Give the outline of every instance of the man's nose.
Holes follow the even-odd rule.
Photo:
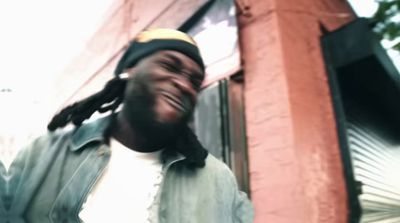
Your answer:
[[[189,80],[186,77],[182,76],[178,76],[173,78],[173,83],[175,87],[176,87],[184,93],[189,95],[194,101],[197,93],[196,91]]]

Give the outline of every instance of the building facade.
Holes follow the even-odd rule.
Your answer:
[[[54,84],[57,89],[52,102],[55,110],[100,90],[106,81],[112,77],[113,70],[129,40],[142,30],[154,27],[178,28],[191,34],[199,44],[207,66],[207,76],[192,123],[200,139],[213,154],[228,164],[236,175],[240,188],[250,194],[256,213],[255,223],[333,223],[358,222],[361,214],[359,198],[355,188],[358,181],[354,177],[352,163],[346,151],[342,149],[343,141],[335,97],[335,91],[330,80],[329,65],[327,40],[320,40],[357,18],[345,0],[264,0],[184,0],[178,1],[134,0],[116,0],[102,25],[82,53],[59,76]]]

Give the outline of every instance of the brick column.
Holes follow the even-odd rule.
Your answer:
[[[239,15],[241,47],[245,74],[245,106],[250,168],[251,194],[256,213],[256,223],[346,223],[348,214],[347,197],[332,103],[320,45],[321,25],[327,30],[335,29],[353,19],[353,15],[346,2],[339,0],[290,0],[286,1],[270,0],[261,1],[255,0],[239,1],[242,10],[247,5],[248,10]]]

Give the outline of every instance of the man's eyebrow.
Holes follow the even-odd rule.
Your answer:
[[[170,53],[166,52],[165,54],[165,58],[166,57],[170,59],[176,64],[179,66],[182,66],[183,64],[183,63],[180,58],[179,58],[176,56]],[[190,69],[190,72],[194,73],[196,77],[203,77],[204,75],[199,72],[192,69]]]
[[[165,57],[166,57],[171,60],[176,64],[180,66],[182,66],[183,63],[182,62],[179,58],[174,55],[169,53],[165,53]]]

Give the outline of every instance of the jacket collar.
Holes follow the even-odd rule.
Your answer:
[[[91,142],[98,141],[98,142],[102,142],[104,141],[104,137],[103,135],[111,120],[111,116],[107,116],[86,124],[84,124],[76,128],[72,134],[71,145],[71,149],[72,151],[76,151],[80,149],[85,145]]]
[[[107,115],[106,117],[100,118],[96,120],[80,126],[76,128],[72,134],[71,145],[71,151],[77,151],[84,147],[87,144],[91,142],[104,142],[104,132],[108,126],[111,121],[112,117]],[[163,150],[163,158],[162,160],[166,167],[177,161],[185,159],[183,155],[175,151]]]

